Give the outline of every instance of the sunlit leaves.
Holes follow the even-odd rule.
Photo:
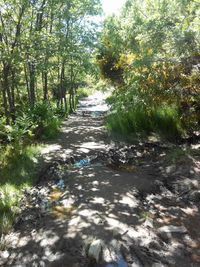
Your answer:
[[[199,120],[197,118],[200,114],[199,104],[200,82],[199,78],[200,66],[200,3],[196,1],[172,0],[168,1],[164,0],[146,0],[142,1],[132,0],[128,0],[125,5],[119,17],[111,17],[106,20],[104,26],[102,33],[102,45],[99,51],[99,64],[104,78],[109,79],[117,89],[123,90],[122,99],[116,99],[115,108],[118,104],[122,107],[127,107],[127,103],[134,105],[135,96],[139,97],[140,101],[144,101],[150,107],[153,105],[160,106],[163,104],[169,105],[176,104],[180,113],[185,113],[185,115],[180,114],[186,126],[190,114],[193,122],[197,124]],[[117,80],[115,70],[121,70]],[[124,89],[128,92],[126,95]]]

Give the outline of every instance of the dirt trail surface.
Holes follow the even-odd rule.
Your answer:
[[[46,162],[38,175],[37,186],[25,191],[21,206],[22,212],[15,227],[15,231],[6,237],[7,249],[1,253],[1,263],[5,266],[26,266],[105,267],[176,266],[184,267],[200,266],[200,222],[199,205],[200,201],[199,178],[200,163],[199,155],[189,156],[183,156],[177,163],[164,165],[164,159],[171,147],[157,142],[148,142],[117,146],[109,138],[103,125],[104,113],[108,109],[103,100],[105,96],[99,93],[81,101],[77,112],[71,116],[64,124],[61,133],[55,141],[50,143],[42,152]]]
[[[69,155],[74,156],[79,156],[91,153],[97,150],[103,150],[107,149],[108,145],[108,137],[105,128],[102,126],[103,122],[103,114],[108,110],[108,106],[105,104],[104,99],[107,95],[99,92],[89,97],[80,100],[77,112],[70,116],[69,120],[65,121],[62,128],[61,132],[57,139],[52,142],[49,142],[48,146],[44,149],[43,149],[42,153],[47,160],[58,159],[65,159],[69,157]]]

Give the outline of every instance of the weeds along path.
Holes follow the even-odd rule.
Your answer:
[[[103,267],[176,266],[186,267],[199,266],[200,258],[199,212],[198,199],[200,199],[199,182],[200,163],[199,156],[193,158],[185,156],[177,165],[164,167],[163,158],[170,148],[164,144],[149,142],[120,147],[114,147],[103,125],[104,113],[107,109],[102,94],[98,93],[90,97],[82,100],[76,113],[71,116],[68,121],[64,122],[61,133],[55,141],[48,144],[42,152],[46,163],[40,172],[37,185],[26,192],[21,204],[22,213],[15,227],[15,231],[6,237],[7,247],[1,254],[1,264],[5,266],[28,266]]]

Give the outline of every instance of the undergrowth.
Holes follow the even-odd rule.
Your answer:
[[[107,118],[107,126],[110,131],[121,134],[125,136],[134,137],[142,136],[147,136],[153,133],[155,133],[171,141],[177,141],[180,137],[183,131],[179,117],[175,106],[171,106],[163,105],[159,107],[145,105],[144,103],[136,103],[131,106],[114,105],[111,109],[111,111]],[[108,102],[112,102],[111,97]]]
[[[32,145],[18,147],[20,146],[12,144],[5,147],[0,147],[0,167],[1,165],[0,174],[0,236],[9,232],[12,228],[13,223],[15,222],[16,216],[20,211],[18,207],[19,202],[22,194],[22,189],[30,186],[34,183],[37,172],[40,165],[39,155],[40,147]]]
[[[40,163],[39,157],[40,145],[35,145],[35,143],[44,140],[48,140],[54,138],[59,131],[62,119],[65,115],[59,111],[53,103],[45,102],[39,102],[35,104],[34,108],[23,108],[19,111],[15,120],[12,124],[8,125],[4,119],[1,120],[0,129],[0,236],[7,233],[11,230],[12,226],[15,221],[16,215],[19,211],[18,206],[22,193],[23,189],[32,185],[33,185]]]
[[[180,148],[175,148],[169,151],[165,157],[164,159],[164,163],[167,167],[168,166],[175,163],[179,160],[185,157],[192,156],[190,157],[200,156],[200,152],[199,149],[185,148],[184,148],[178,147]]]
[[[82,87],[84,88],[79,88],[77,91],[77,101],[82,98],[87,97],[95,92],[96,89],[93,87]]]

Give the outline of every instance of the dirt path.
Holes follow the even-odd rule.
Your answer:
[[[103,114],[108,110],[108,106],[105,104],[104,100],[107,95],[99,92],[87,98],[80,100],[77,112],[70,116],[69,120],[65,121],[61,130],[61,132],[56,140],[49,142],[47,147],[41,151],[46,160],[59,159],[65,159],[71,156],[78,156],[87,154],[92,153],[98,150],[103,150],[107,149],[110,142],[105,129],[103,125]]]
[[[41,176],[41,180],[37,186],[26,193],[23,205],[25,207],[21,218],[16,226],[16,231],[8,236],[9,249],[8,250],[9,255],[4,266],[54,266],[77,267],[102,266],[106,267],[167,266],[179,266],[184,267],[200,266],[199,235],[199,204],[184,199],[185,195],[177,197],[180,193],[179,189],[169,189],[167,182],[174,177],[173,184],[179,168],[163,169],[161,163],[162,158],[168,148],[161,145],[149,143],[127,146],[115,149],[103,126],[103,112],[107,110],[101,94],[97,94],[89,98],[81,101],[77,113],[72,115],[69,120],[64,123],[61,133],[55,141],[50,143],[42,152],[44,157],[48,163]],[[183,174],[190,173],[193,167],[192,162],[187,162],[188,167]],[[194,177],[190,175],[192,183],[199,181],[197,168]],[[190,216],[196,223],[196,231],[192,226]],[[182,177],[181,184],[186,183]],[[191,197],[190,192],[186,197]]]

